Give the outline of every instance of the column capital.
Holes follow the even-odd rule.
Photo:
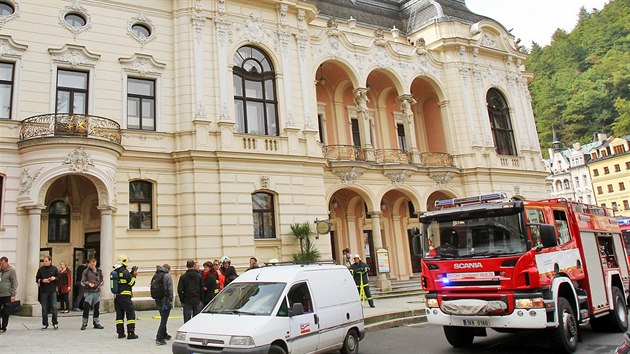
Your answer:
[[[410,94],[403,94],[397,97],[397,98],[401,104],[406,101],[407,102],[412,105],[417,103],[417,102],[414,97]]]
[[[101,213],[101,215],[110,215],[116,212],[117,208],[107,205],[100,205],[96,207]]]
[[[27,211],[28,214],[32,215],[36,214],[40,214],[40,216],[43,209],[44,211],[47,207],[43,205],[32,205],[28,206],[25,206],[21,208],[26,211]]]
[[[379,210],[380,211],[369,211],[368,214],[369,215],[373,218],[380,218],[383,213],[383,212]]]

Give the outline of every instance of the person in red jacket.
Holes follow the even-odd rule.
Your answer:
[[[70,310],[69,294],[72,288],[72,282],[71,271],[67,266],[66,262],[62,261],[59,265],[59,280],[57,284],[57,291],[59,295],[60,308],[60,312],[64,313],[68,313]]]

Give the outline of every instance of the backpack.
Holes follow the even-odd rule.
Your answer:
[[[115,269],[111,271],[110,276],[110,289],[113,294],[120,294],[120,289],[119,274],[117,269]]]
[[[166,273],[157,270],[151,280],[150,287],[150,294],[152,298],[158,300],[166,297],[166,293],[164,283],[164,274]]]

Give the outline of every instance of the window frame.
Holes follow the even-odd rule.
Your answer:
[[[55,98],[55,113],[64,114],[81,114],[86,115],[88,114],[89,104],[90,94],[89,96],[90,80],[90,71],[74,70],[63,68],[58,68],[56,73]],[[59,83],[60,72],[65,72],[80,73],[85,75],[85,89],[81,89],[61,86],[60,87]],[[74,113],[74,99],[75,93],[85,93],[84,113]],[[69,92],[68,112],[59,112],[59,92]]]
[[[157,127],[157,79],[150,79],[138,78],[131,76],[127,76],[126,80],[127,82],[127,88],[126,92],[127,96],[127,104],[126,108],[127,116],[127,129],[145,131],[156,131]],[[130,80],[143,81],[152,83],[153,96],[150,96],[138,94],[133,94],[129,92],[129,84]],[[153,118],[153,129],[144,129],[142,124],[143,120],[142,112],[143,112],[142,106],[145,99],[147,100],[152,99],[153,101]],[[137,126],[130,127],[129,120],[129,98],[136,98],[140,100],[138,105],[139,109],[139,115],[138,117],[139,121],[139,125]]]
[[[128,226],[130,230],[151,230],[155,229],[154,201],[155,187],[155,183],[147,180],[139,179],[129,181],[129,205]],[[142,184],[148,186],[148,196],[138,197],[137,194],[132,193],[132,184]],[[145,219],[142,215],[144,213],[148,213],[150,223],[149,227],[142,227]],[[140,220],[137,228],[132,222],[132,217],[137,218]],[[149,211],[142,211],[142,204],[149,204]],[[138,205],[134,213],[131,207],[134,204]],[[137,216],[131,214],[137,214]]]
[[[280,136],[278,94],[277,90],[276,73],[272,62],[270,56],[260,49],[254,46],[246,45],[238,48],[234,53],[234,57],[239,56],[243,61],[238,65],[233,59],[233,91],[234,107],[237,124],[238,133],[255,135],[270,136]],[[249,124],[248,111],[247,107],[250,102],[262,104],[263,122],[263,131],[254,133],[250,131]],[[246,82],[261,84],[261,98],[247,96]],[[260,73],[248,72],[243,67],[248,61],[253,61],[264,70]],[[272,84],[273,96],[271,99],[267,98],[267,89],[266,84],[270,80]],[[241,94],[239,97],[235,84],[236,80],[240,80],[241,90]],[[275,125],[275,131],[273,134],[269,132],[272,118]],[[254,50],[263,55],[261,60],[254,57]],[[262,63],[266,60],[271,71],[264,71],[265,65]],[[274,117],[269,117],[269,107],[273,107],[274,113]],[[245,50],[251,50],[251,56],[246,56]],[[237,102],[241,102],[241,108],[237,107]],[[242,122],[238,114],[242,112]]]
[[[518,156],[514,134],[514,130],[511,117],[510,116],[510,109],[504,96],[497,88],[490,88],[487,93],[486,96],[487,111],[491,130],[496,152],[498,155]],[[502,122],[504,126],[500,126]]]
[[[16,74],[15,69],[16,67],[15,62],[5,61],[0,61],[0,64],[6,64],[11,65],[11,79],[10,81],[4,80],[0,80],[0,84],[8,84],[10,87],[10,91],[8,99],[9,106],[8,107],[8,117],[0,117],[0,119],[8,119],[8,120],[12,119],[13,103],[13,97],[15,85],[15,78]]]
[[[252,222],[255,240],[275,239],[277,238],[276,227],[276,214],[275,216],[276,208],[276,199],[274,194],[266,191],[257,191],[251,194],[252,200]],[[266,202],[272,207],[268,208],[257,208],[254,198],[258,195],[265,195],[272,200]],[[271,225],[267,225],[265,221],[269,217]],[[270,230],[271,235],[267,235],[266,230]],[[257,231],[257,224],[259,229]],[[256,222],[258,219],[258,224]]]
[[[47,239],[47,243],[70,243],[71,227],[71,213],[72,215],[71,206],[63,200],[55,200],[51,202],[48,208],[48,218]],[[53,214],[51,211],[53,210],[53,206],[58,204],[62,204],[68,210],[67,214]],[[67,234],[62,234],[61,225],[60,225],[62,220],[65,220],[68,226],[67,229]],[[54,237],[51,238],[51,232],[56,231]],[[56,224],[56,228],[51,231],[51,227]]]

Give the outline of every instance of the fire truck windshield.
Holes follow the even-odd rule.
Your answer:
[[[490,213],[459,213],[447,215],[443,215],[438,218],[423,220],[423,234],[426,241],[424,249],[429,251],[424,256],[428,259],[461,259],[483,257],[492,257],[502,255],[522,254],[529,249],[522,222],[522,216],[513,209],[506,210]]]

